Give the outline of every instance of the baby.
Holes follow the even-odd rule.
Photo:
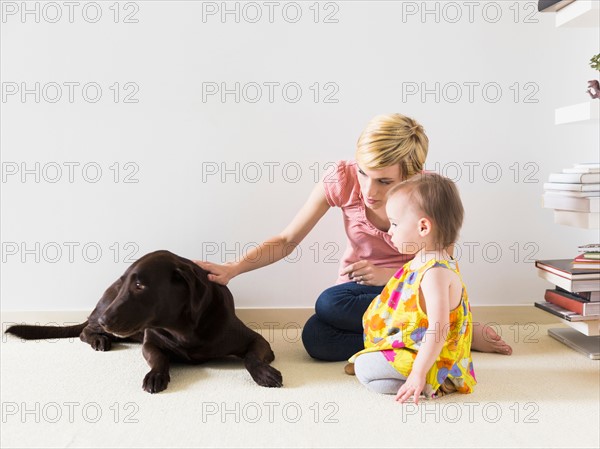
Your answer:
[[[462,224],[464,212],[457,188],[452,181],[434,173],[423,173],[414,176],[389,190],[386,211],[391,224],[388,232],[396,249],[403,254],[416,254],[413,259],[405,264],[388,282],[380,295],[375,298],[363,316],[364,338],[365,349],[355,354],[349,359],[360,382],[372,390],[384,394],[396,394],[395,399],[400,402],[411,400],[417,403],[420,396],[435,398],[452,392],[471,393],[476,382],[471,356],[472,320],[467,293],[456,262],[449,254],[449,249],[456,241]]]

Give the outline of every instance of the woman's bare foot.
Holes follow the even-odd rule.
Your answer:
[[[493,328],[483,323],[473,322],[473,331],[472,350],[480,352],[485,352],[490,353],[495,352],[501,354],[508,355],[512,355],[512,349],[496,332]]]

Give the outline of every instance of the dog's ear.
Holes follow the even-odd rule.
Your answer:
[[[171,276],[171,280],[174,282],[185,282],[190,283],[190,277],[188,273],[186,273],[186,270],[181,267],[175,267]]]
[[[206,289],[208,281],[206,276],[199,267],[189,264],[177,264],[172,274],[172,282],[183,282],[187,283],[191,290],[196,290],[200,292]]]
[[[192,288],[195,283],[195,277],[193,272],[187,267],[183,265],[178,265],[180,266],[176,266],[172,273],[172,281],[177,283],[178,282],[184,282],[188,284]]]
[[[208,291],[206,276],[202,276],[201,269],[191,263],[181,263],[176,266],[173,272],[173,282],[182,283],[187,284],[189,293],[189,310],[192,317],[197,317],[201,316],[203,310],[207,304],[206,297],[209,292]]]

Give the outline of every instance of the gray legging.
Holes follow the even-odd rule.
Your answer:
[[[355,374],[359,381],[368,388],[378,393],[387,394],[396,394],[399,389],[407,379],[393,368],[380,351],[361,354],[355,359],[354,366]]]

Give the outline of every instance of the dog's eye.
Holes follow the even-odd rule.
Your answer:
[[[138,281],[136,281],[134,285],[137,290],[143,290],[145,286]]]

